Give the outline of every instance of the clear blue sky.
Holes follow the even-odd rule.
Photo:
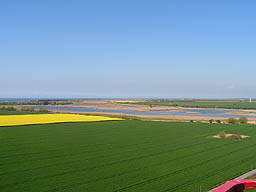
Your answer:
[[[100,0],[0,0],[0,63],[1,67],[0,84],[0,97],[147,97],[256,97],[256,0],[250,0]]]

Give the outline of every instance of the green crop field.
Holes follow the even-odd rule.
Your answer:
[[[200,184],[204,192],[224,182],[234,178],[250,170],[251,164],[256,162],[256,129],[255,125],[225,125],[194,123],[164,122],[151,122],[131,120],[122,121],[54,124],[6,127],[0,127],[0,192],[8,192],[51,192],[55,191],[92,192],[185,192],[198,192]],[[252,138],[241,140],[228,140],[214,139],[210,137],[224,130],[228,133],[250,135]]]
[[[204,101],[178,102],[156,102],[146,101],[144,102],[139,103],[135,103],[133,104],[147,105],[151,105],[170,106],[190,107],[199,108],[218,108],[235,109],[256,109],[256,102],[252,102],[252,103],[244,101],[241,102],[237,101]],[[130,102],[129,104],[131,104]]]
[[[34,111],[35,112],[23,111],[12,111],[4,110],[0,109],[0,115],[17,115],[32,114],[44,114],[42,112]]]

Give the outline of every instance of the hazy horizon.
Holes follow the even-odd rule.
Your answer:
[[[236,97],[230,98],[226,97],[220,98],[215,97],[217,98],[197,97],[194,98],[190,97],[151,97],[104,97],[96,96],[94,97],[0,97],[0,101],[7,100],[24,100],[22,99],[29,100],[38,100],[43,99],[41,100],[47,99],[51,100],[50,99],[56,100],[60,99],[67,100],[77,100],[82,99],[80,100],[93,99],[163,99],[184,100],[182,99],[187,100],[209,100],[241,100],[239,99],[248,100],[249,102],[250,98],[253,100],[255,100],[256,98],[247,97],[235,98]]]
[[[193,1],[185,0],[143,0],[119,1],[115,0],[77,1],[60,0],[52,1],[13,0],[0,2],[0,17],[1,29],[0,33],[1,69],[0,84],[1,88],[0,98],[83,98],[87,97],[116,98],[241,98],[256,97],[255,75],[256,67],[256,11],[256,2],[252,0],[239,1],[235,0],[197,0]]]

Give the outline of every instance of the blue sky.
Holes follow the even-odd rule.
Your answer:
[[[256,97],[256,53],[256,0],[125,0],[39,0],[35,1],[21,0],[1,0],[0,5],[0,63],[1,67],[0,84],[0,97],[170,97],[211,98],[234,97]]]

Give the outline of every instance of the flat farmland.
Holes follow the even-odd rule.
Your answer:
[[[205,191],[236,177],[250,170],[252,164],[255,165],[256,159],[256,129],[255,125],[227,125],[195,123],[163,122],[153,122],[130,120],[120,121],[73,123],[51,124],[7,127],[0,127],[0,192],[33,191],[41,192],[66,191],[111,192],[172,192],[199,191],[200,184]],[[236,140],[214,139],[210,137],[217,134],[221,131],[252,136],[248,139]]]
[[[17,115],[32,114],[44,114],[46,113],[39,112],[35,112],[21,111],[12,111],[4,110],[0,109],[0,116],[3,115]]]
[[[184,102],[180,101],[168,102],[158,102],[144,101],[146,102],[134,103],[132,104],[149,105],[168,106],[176,106],[183,107],[202,108],[216,108],[235,109],[256,109],[256,103],[254,100],[252,103],[244,101],[243,102],[235,101],[192,101]]]
[[[107,121],[122,120],[124,119],[118,118],[113,118],[101,116],[84,115],[74,114],[36,114],[28,115],[30,114],[26,114],[22,115],[0,115],[0,126],[16,126],[23,125],[44,124],[57,123],[78,122],[90,122]]]

